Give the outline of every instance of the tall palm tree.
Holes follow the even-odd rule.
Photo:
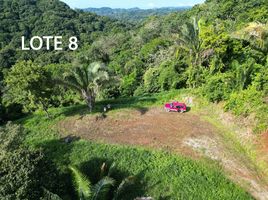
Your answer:
[[[193,18],[191,22],[188,22],[182,26],[178,35],[176,42],[179,48],[180,49],[184,51],[189,55],[187,60],[189,68],[188,69],[188,79],[187,81],[190,87],[196,87],[197,80],[200,74],[199,69],[202,63],[202,54],[201,50],[202,45],[202,41],[200,38],[200,29],[199,20],[196,20],[196,18]],[[178,55],[179,54],[179,50],[178,49],[177,54]]]
[[[63,75],[63,77],[59,82],[65,86],[66,86],[80,93],[82,97],[86,102],[89,108],[90,112],[91,112],[95,102],[96,97],[100,90],[100,88],[107,84],[110,80],[110,75],[109,77],[108,69],[104,64],[100,63],[93,63],[86,67],[82,66],[81,66],[73,68],[71,71]]]
[[[116,182],[111,176],[111,172],[115,166],[114,164],[108,169],[108,173],[105,177],[105,170],[106,164],[104,163],[101,168],[101,179],[94,185],[92,185],[88,179],[75,167],[69,167],[72,172],[73,178],[78,195],[80,200],[116,200],[120,199],[120,195],[125,191],[125,188],[133,184],[134,184],[134,177],[132,176],[126,178],[116,187],[115,188]]]

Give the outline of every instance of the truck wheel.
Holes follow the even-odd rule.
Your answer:
[[[166,108],[165,107],[166,112],[170,112],[170,109]]]

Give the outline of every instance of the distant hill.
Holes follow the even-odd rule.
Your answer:
[[[165,15],[170,13],[173,12],[183,11],[192,8],[188,6],[184,6],[186,7],[167,7],[163,8],[147,9],[134,8],[126,9],[117,8],[119,9],[113,9],[108,7],[96,8],[87,8],[83,10],[85,11],[95,13],[102,16],[108,16],[108,17],[117,19],[125,21],[130,21],[135,22],[140,21],[150,16],[155,15]]]

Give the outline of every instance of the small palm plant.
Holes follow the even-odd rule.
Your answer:
[[[115,179],[111,177],[111,173],[115,166],[115,164],[112,164],[108,171],[108,173],[105,177],[105,172],[106,164],[104,163],[101,168],[101,179],[94,185],[91,184],[91,183],[86,176],[81,173],[76,167],[70,167],[71,172],[72,170],[73,179],[75,184],[74,184],[80,200],[119,200],[121,195],[123,194],[126,188],[134,184],[135,180],[134,176],[130,176],[124,179],[121,183],[117,184]]]
[[[88,66],[81,66],[75,67],[68,72],[69,73],[64,74],[62,79],[58,80],[59,83],[71,89],[80,93],[82,97],[86,102],[89,108],[90,112],[91,112],[95,102],[96,97],[100,90],[100,88],[109,83],[111,79],[110,78],[108,71],[108,69],[104,64],[100,63],[93,63]]]

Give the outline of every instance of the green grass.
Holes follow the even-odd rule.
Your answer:
[[[223,143],[228,150],[233,153],[236,157],[238,159],[246,166],[254,172],[257,176],[263,177],[263,181],[266,182],[268,181],[267,176],[268,174],[267,165],[264,161],[260,161],[257,156],[255,144],[250,141],[242,140],[240,134],[247,131],[247,127],[242,126],[230,121],[227,126],[222,123],[220,115],[222,112],[222,105],[212,104],[203,98],[198,96],[198,101],[194,110],[192,111],[197,114],[202,112],[201,117],[202,119],[208,122],[218,129]],[[267,175],[264,178],[263,174]]]
[[[141,148],[135,148],[124,146],[103,144],[80,140],[67,144],[61,140],[55,128],[56,123],[69,116],[83,114],[87,114],[85,106],[73,106],[73,107],[53,109],[49,110],[54,117],[53,119],[47,119],[44,114],[38,113],[18,121],[29,131],[24,144],[33,148],[43,148],[46,153],[54,162],[58,168],[63,173],[68,173],[68,165],[76,165],[94,181],[99,166],[104,162],[110,163],[115,162],[117,166],[118,176],[137,175],[138,181],[134,190],[125,199],[127,200],[132,199],[136,196],[151,196],[155,199],[181,199],[212,200],[239,199],[243,200],[252,198],[249,194],[226,178],[219,166],[215,164],[208,164],[204,161],[194,161],[185,157],[162,151],[153,151]],[[101,110],[102,106],[108,103],[112,104],[114,109],[129,108],[138,109],[161,104],[171,99],[181,97],[184,92],[178,91],[179,92],[164,93],[148,97],[132,98],[101,102],[98,103],[94,111],[95,113]]]

